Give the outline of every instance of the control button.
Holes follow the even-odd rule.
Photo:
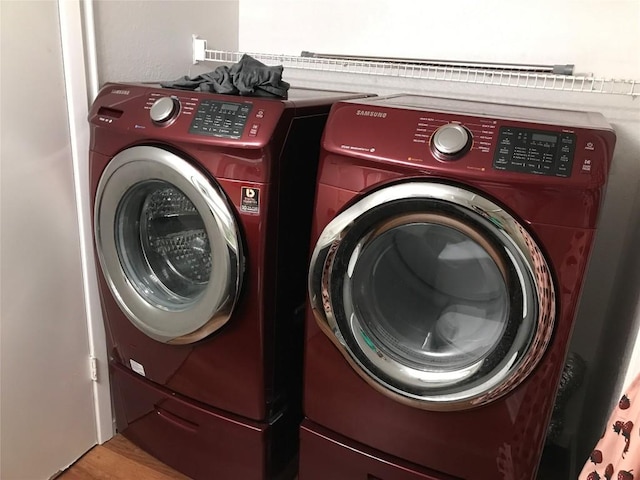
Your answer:
[[[444,156],[453,156],[462,152],[470,145],[470,133],[462,126],[458,124],[447,124],[437,129],[432,138],[432,145],[436,152]]]
[[[152,121],[157,124],[164,124],[175,118],[180,108],[180,104],[177,98],[171,97],[162,97],[155,101],[150,110],[150,116]]]

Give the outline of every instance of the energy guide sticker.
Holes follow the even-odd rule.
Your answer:
[[[256,188],[250,187],[241,187],[241,196],[240,211],[247,213],[258,214],[260,209],[260,190]]]

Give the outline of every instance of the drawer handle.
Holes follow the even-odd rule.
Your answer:
[[[200,425],[196,424],[174,414],[160,407],[156,406],[155,405],[155,409],[158,415],[165,420],[181,428],[196,434]]]

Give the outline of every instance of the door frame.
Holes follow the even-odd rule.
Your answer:
[[[76,213],[78,218],[86,319],[87,323],[90,357],[87,361],[87,375],[93,379],[93,397],[97,435],[96,441],[101,444],[112,438],[115,433],[115,421],[112,410],[105,331],[102,316],[93,246],[93,238],[91,216],[92,207],[90,198],[89,169],[90,130],[87,120],[90,105],[97,94],[97,72],[95,52],[95,42],[92,1],[82,2],[75,0],[59,0],[58,5],[67,107],[67,119],[69,124],[76,203]],[[87,30],[83,30],[83,20]]]

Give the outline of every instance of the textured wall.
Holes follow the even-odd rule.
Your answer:
[[[208,48],[228,50],[238,50],[238,0],[198,1],[185,0],[165,1],[129,1],[95,0],[94,5],[99,84],[109,81],[150,82],[176,79],[185,75],[195,75],[212,69],[206,66],[193,66],[192,61],[191,35],[195,34],[208,41]]]

